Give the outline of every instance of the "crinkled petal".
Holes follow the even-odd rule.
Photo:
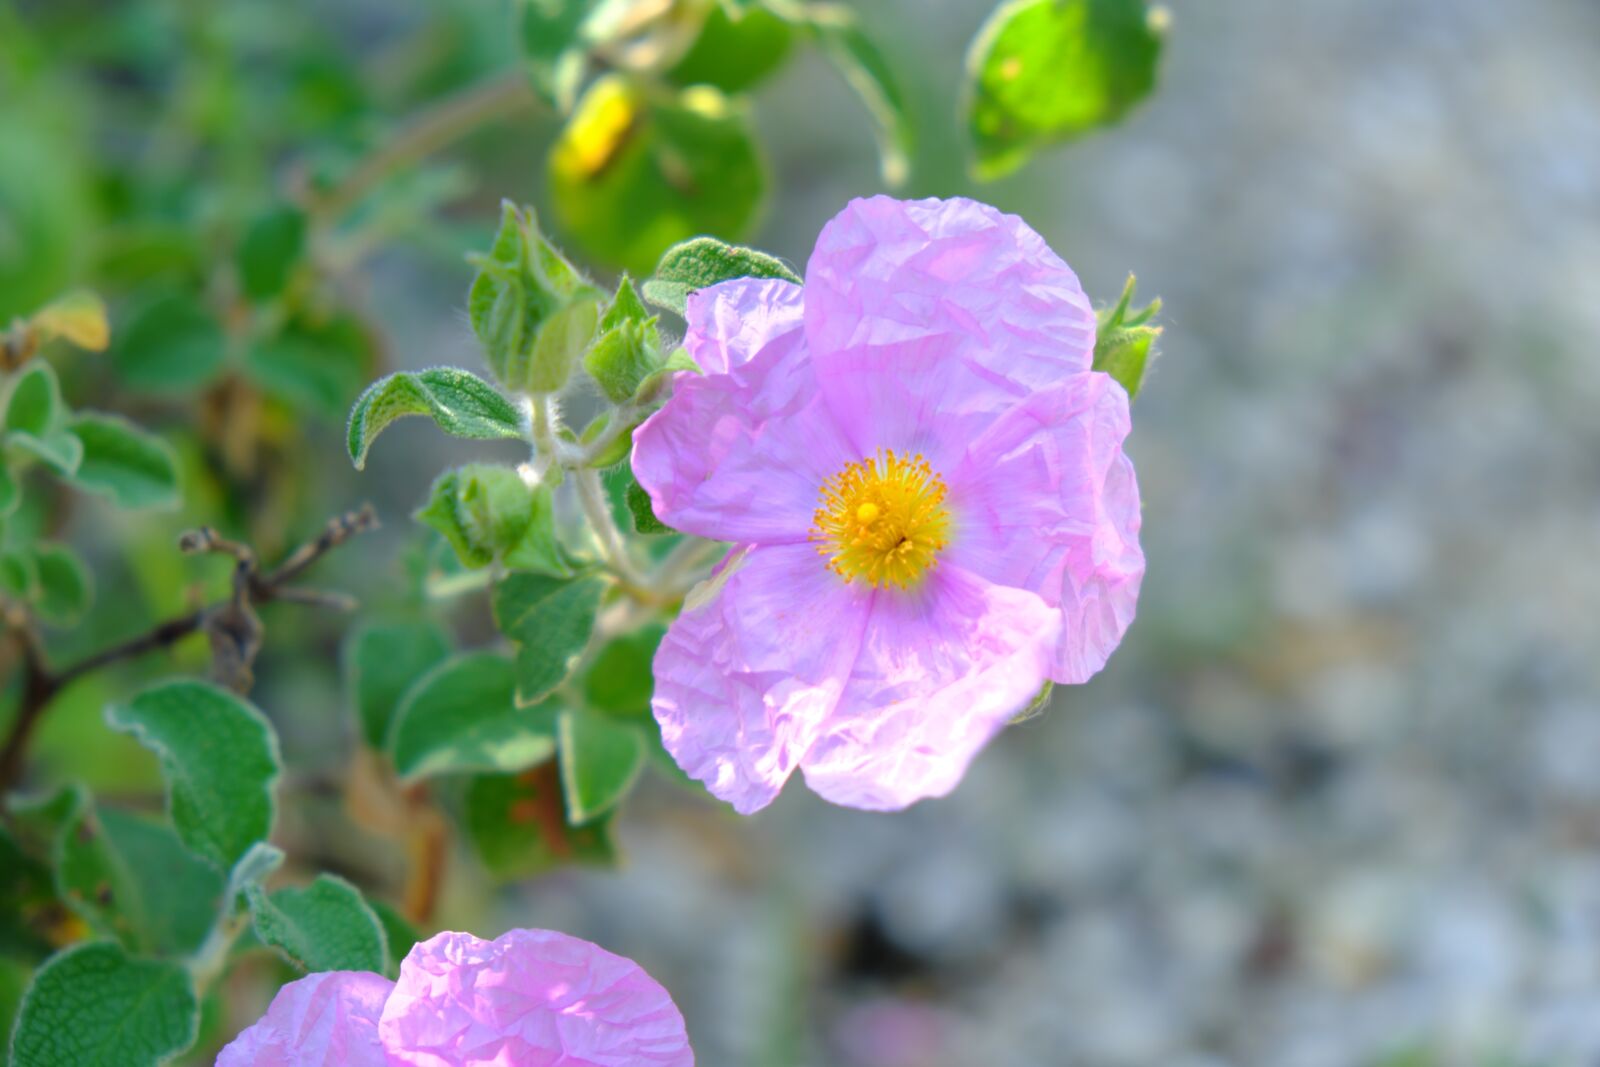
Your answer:
[[[582,940],[548,930],[512,930],[491,942],[462,933],[445,932],[415,946],[403,962],[399,978],[378,1026],[393,1063],[424,1067],[692,1067],[694,1061],[681,1015],[664,989],[635,963]]]
[[[717,540],[774,544],[804,542],[809,534],[822,482],[855,457],[818,392],[815,377],[803,345],[769,344],[752,359],[723,375],[678,375],[672,398],[635,431],[632,464],[638,483],[649,493],[656,516],[676,529]]]
[[[265,1015],[222,1050],[215,1063],[218,1067],[387,1067],[388,1060],[379,1039],[379,1020],[394,984],[376,973],[339,971],[314,973],[281,987]]]
[[[971,443],[965,462],[950,476],[950,498],[959,523],[948,552],[950,562],[1000,584],[1031,590],[1060,611],[1063,622],[1050,669],[1054,681],[1080,684],[1102,668],[1132,622],[1145,564],[1138,537],[1141,523],[1139,494],[1132,464],[1121,448],[1131,426],[1126,392],[1108,375],[1089,372],[1037,393],[1015,406]]]
[[[876,401],[873,380],[907,382],[924,410],[987,410],[994,415],[1029,393],[1091,366],[1096,328],[1096,317],[1074,273],[1022,219],[968,199],[901,201],[881,196],[852,202],[823,229],[807,268],[804,301],[805,330],[820,384],[859,451],[868,453],[913,430],[919,413]]]
[[[813,545],[755,547],[694,593],[655,653],[653,707],[666,748],[685,772],[705,783],[710,791],[746,815],[771,803],[835,706],[865,627],[871,594],[847,585],[828,571]]]
[[[878,590],[861,648],[836,708],[800,764],[809,787],[836,804],[872,810],[897,810],[924,798],[945,795],[957,785],[974,756],[1044,685],[1060,616],[1032,592],[995,585],[975,575],[941,564],[915,591]]]
[[[748,362],[770,346],[789,348],[803,344],[803,290],[799,285],[779,279],[740,278],[724,282],[693,292],[687,297],[685,346],[704,374],[722,374]]]

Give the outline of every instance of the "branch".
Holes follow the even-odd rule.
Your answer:
[[[222,538],[209,528],[185,532],[178,541],[184,553],[221,553],[236,560],[230,596],[214,604],[156,624],[147,631],[58,669],[51,667],[33,621],[18,608],[7,618],[21,650],[23,684],[18,709],[0,748],[0,801],[20,777],[31,736],[56,695],[71,682],[102,667],[171,646],[195,632],[205,632],[212,643],[212,679],[241,693],[247,692],[253,682],[253,664],[265,634],[253,607],[276,600],[344,609],[352,605],[348,597],[288,585],[323,555],[356,534],[377,527],[377,518],[370,506],[331,519],[320,536],[296,549],[276,568],[262,575],[250,546]]]

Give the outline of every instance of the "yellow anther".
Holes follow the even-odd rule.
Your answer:
[[[849,582],[861,578],[874,587],[889,585],[906,588],[916,584],[936,564],[939,553],[947,544],[951,523],[945,483],[921,455],[902,456],[887,448],[866,459],[848,464],[821,486],[811,537],[831,569]]]

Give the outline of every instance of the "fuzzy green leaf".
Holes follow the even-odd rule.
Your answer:
[[[269,837],[275,817],[274,787],[281,769],[276,735],[265,717],[244,699],[208,683],[187,680],[162,683],[145,690],[127,703],[109,705],[105,716],[112,728],[129,733],[158,756],[168,788],[168,802],[173,824],[184,844],[221,870],[229,870],[252,845]]]
[[[273,298],[283,291],[303,250],[306,232],[305,214],[291,205],[277,205],[255,217],[248,226],[239,245],[237,261],[242,289],[249,300],[260,302]]]
[[[159,298],[141,309],[121,333],[111,352],[111,363],[125,383],[134,389],[160,392],[192,389],[209,381],[221,368],[226,354],[226,341],[221,323],[204,305],[188,292],[178,292]]]
[[[567,578],[515,572],[496,584],[493,594],[493,611],[499,629],[518,645],[515,663],[515,698],[519,705],[539,704],[570,675],[593,630],[605,582],[589,575]]]
[[[657,649],[666,631],[661,625],[650,625],[615,639],[600,650],[584,677],[583,689],[587,706],[622,719],[641,720],[650,718],[653,687],[652,663]]]
[[[490,384],[462,369],[442,367],[415,373],[401,372],[374,382],[357,400],[351,412],[348,429],[348,452],[357,469],[363,469],[371,443],[385,428],[398,419],[409,416],[428,416],[445,432],[458,437],[477,439],[515,438],[523,436],[524,417],[513,404]]]
[[[71,478],[73,484],[84,490],[108,497],[117,505],[127,508],[175,507],[180,500],[176,460],[171,448],[164,441],[120,417],[86,412],[68,422],[67,429],[82,445],[82,458]]]
[[[553,761],[519,774],[474,777],[466,793],[466,831],[489,872],[499,879],[526,878],[565,864],[608,866],[615,862],[616,852],[610,833],[610,818],[605,815],[583,826],[573,826],[566,816],[560,775]]]
[[[511,661],[496,653],[482,652],[458,655],[436,666],[406,691],[391,731],[391,750],[396,771],[406,780],[461,772],[509,772],[521,770],[549,759],[555,753],[554,720],[556,709],[550,704],[524,708],[516,702],[516,677]]]
[[[443,473],[434,483],[428,503],[415,514],[417,519],[439,531],[448,540],[465,566],[478,569],[498,559],[510,568],[565,575],[570,569],[568,555],[556,536],[551,495],[548,485],[529,486],[518,472],[508,467],[474,464]]]
[[[51,468],[62,477],[69,478],[76,473],[82,462],[85,448],[78,437],[65,428],[52,430],[42,437],[20,431],[13,431],[5,438],[5,443],[14,449],[31,455]]]
[[[564,710],[558,719],[558,743],[567,817],[574,826],[588,823],[616,806],[634,784],[644,761],[644,746],[639,727],[601,715]]]
[[[132,958],[117,944],[100,942],[74,946],[55,955],[38,971],[23,1000],[11,1038],[11,1067],[157,1067],[190,1047],[197,1035],[199,1007],[190,974],[180,964]]]
[[[373,748],[383,748],[392,720],[407,689],[419,678],[449,655],[450,645],[444,633],[432,623],[417,622],[370,626],[356,633],[349,642],[346,661],[347,678],[364,740]]]
[[[46,362],[34,361],[14,378],[6,402],[0,427],[9,432],[20,432],[42,438],[53,429],[64,413],[59,387],[54,371]]]
[[[644,297],[652,303],[681,315],[685,313],[688,293],[725,281],[741,277],[776,278],[800,284],[802,280],[791,268],[775,257],[744,247],[731,245],[711,237],[698,237],[675,245],[662,255],[654,275],[643,287]]]
[[[1137,396],[1147,375],[1155,342],[1163,331],[1162,327],[1150,325],[1162,306],[1159,297],[1141,309],[1133,310],[1131,306],[1136,279],[1130,274],[1117,305],[1098,313],[1098,327],[1092,369],[1108,373],[1124,387],[1131,401]]]
[[[247,890],[256,936],[264,943],[280,950],[293,965],[307,972],[346,970],[382,972],[387,968],[388,952],[385,930],[377,915],[354,886],[338,876],[322,874],[308,887],[280,889],[268,895],[257,886]]]
[[[37,584],[35,609],[42,620],[57,625],[69,625],[77,621],[87,610],[92,597],[91,579],[86,567],[76,552],[63,544],[45,544],[34,547],[32,554]]]

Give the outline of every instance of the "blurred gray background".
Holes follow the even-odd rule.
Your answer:
[[[1175,4],[1162,86],[1124,127],[1046,154],[1014,179],[979,188],[963,177],[954,114],[963,50],[990,5],[952,0],[862,3],[914,93],[924,144],[914,194],[972,194],[1024,215],[1077,270],[1097,304],[1114,299],[1128,270],[1166,303],[1163,357],[1136,407],[1131,450],[1143,485],[1148,572],[1137,622],[1107,672],[993,744],[955,795],[892,817],[827,808],[795,782],[772,809],[747,821],[657,783],[625,808],[621,873],[561,873],[498,899],[500,924],[557,926],[636,957],[678,997],[703,1067],[1444,1067],[1593,1067],[1600,1062],[1600,119],[1600,5],[1590,0],[1228,0]],[[803,265],[818,228],[850,197],[880,190],[866,118],[824,63],[803,53],[757,101],[778,187],[758,244]],[[403,364],[478,360],[462,315],[466,268],[440,283],[394,261],[374,281],[374,302],[392,313]],[[395,443],[358,484],[397,512],[421,499],[437,463]],[[478,915],[486,889],[451,882],[445,914]]]

